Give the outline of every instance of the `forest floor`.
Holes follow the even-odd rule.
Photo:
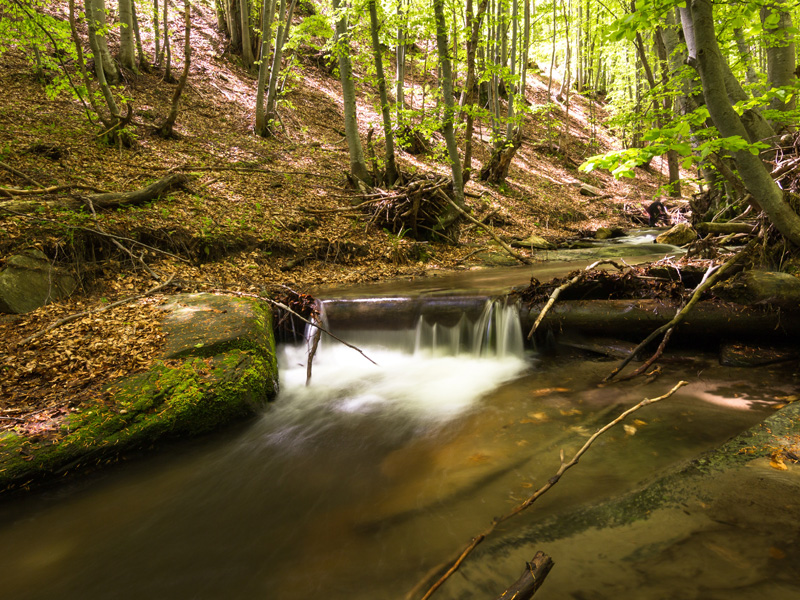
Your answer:
[[[154,133],[167,114],[175,85],[162,82],[163,70],[125,77],[126,93],[133,108],[136,142],[130,149],[102,145],[80,102],[64,96],[48,99],[43,81],[35,76],[23,50],[13,48],[0,56],[0,164],[0,187],[29,188],[78,184],[105,191],[132,191],[175,171],[190,175],[187,186],[147,205],[99,213],[58,208],[58,196],[31,195],[39,205],[34,213],[11,214],[0,197],[0,269],[13,254],[30,247],[40,248],[51,260],[72,270],[80,281],[78,292],[26,315],[0,317],[0,428],[45,437],[55,431],[61,418],[82,404],[103,399],[103,388],[109,381],[149,367],[161,351],[161,333],[156,316],[162,296],[150,295],[97,314],[90,312],[172,280],[171,292],[225,290],[267,295],[284,286],[302,292],[324,285],[431,276],[443,272],[487,267],[484,251],[503,253],[483,227],[464,227],[457,244],[423,243],[370,226],[369,215],[354,215],[346,182],[348,163],[338,80],[316,64],[313,48],[296,49],[297,64],[287,80],[280,110],[284,130],[266,140],[253,134],[256,80],[232,58],[208,8],[199,5],[193,18],[191,70],[176,126],[177,139],[163,139]],[[493,213],[489,223],[501,239],[522,238],[535,234],[553,242],[588,235],[600,226],[631,226],[630,211],[640,211],[658,196],[665,177],[656,169],[639,172],[636,179],[616,181],[606,173],[583,174],[577,168],[588,156],[618,147],[601,104],[573,94],[567,119],[564,105],[549,103],[547,77],[531,73],[527,95],[532,109],[524,124],[524,140],[503,187],[470,181],[468,204],[477,219]],[[448,174],[443,141],[435,138],[432,151],[423,157],[398,151],[398,161],[405,172]],[[360,89],[358,109],[364,139],[370,126],[381,132],[376,90],[367,83],[363,65],[356,65]],[[477,126],[476,167],[487,159],[491,148],[487,126]],[[408,98],[418,109],[423,103],[418,70],[411,70]],[[79,313],[87,313],[34,339],[27,339],[55,321]],[[604,190],[602,199],[581,196],[578,187],[582,181]],[[183,48],[182,23],[174,22],[173,49]],[[112,244],[107,234],[118,235],[133,254],[127,254]]]

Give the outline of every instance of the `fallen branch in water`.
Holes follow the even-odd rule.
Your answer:
[[[288,312],[307,324],[317,328],[337,341],[361,354],[365,358],[374,365],[378,366],[376,362],[370,358],[361,350],[357,347],[343,340],[321,326],[321,324],[310,321],[295,311],[285,304],[267,297],[251,293],[228,290],[215,289],[210,291],[211,293],[215,292],[245,297],[249,297],[264,301]]]
[[[588,266],[571,280],[563,284],[554,290],[545,305],[540,312],[529,332],[527,336],[528,341],[532,338],[539,325],[562,292],[571,286],[576,284],[580,281],[585,278],[590,271],[600,265],[605,264],[610,264],[621,271],[625,268],[630,268],[630,266],[623,262],[624,267],[619,265],[616,261],[607,259],[596,261]]]
[[[756,240],[752,240],[743,250],[726,261],[713,273],[709,270],[703,280],[695,289],[690,299],[669,322],[656,329],[641,342],[603,381],[607,383],[620,373],[635,356],[640,351],[658,336],[671,330],[684,320],[693,307],[699,302],[702,294],[720,279],[733,266],[746,255],[755,244]],[[663,342],[655,353],[659,356],[663,351]],[[649,360],[648,365],[655,361]]]
[[[449,561],[433,571],[435,573],[441,572],[441,569],[447,568],[443,575],[433,584],[421,598],[421,600],[428,600],[439,587],[455,572],[474,549],[502,523],[521,513],[557,483],[566,471],[577,464],[579,460],[596,440],[601,435],[625,419],[629,415],[643,407],[663,400],[671,396],[688,382],[680,380],[670,391],[663,395],[652,399],[645,398],[634,406],[626,410],[613,420],[595,432],[576,453],[570,461],[564,462],[563,449],[561,453],[561,465],[556,474],[528,498],[505,515],[494,519],[487,529],[475,537],[453,561]],[[407,595],[405,599],[409,600],[415,597],[417,593],[427,585],[430,578],[426,577],[420,582]]]
[[[549,556],[539,550],[532,560],[526,564],[526,568],[520,578],[500,595],[496,600],[527,600],[532,597],[542,584],[545,578],[553,566],[553,561]]]

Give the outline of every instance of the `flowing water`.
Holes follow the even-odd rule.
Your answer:
[[[630,423],[605,435],[564,479],[518,520],[507,522],[491,543],[503,552],[483,556],[480,584],[497,596],[517,575],[495,567],[512,557],[517,571],[539,546],[534,540],[523,544],[515,534],[543,520],[627,491],[664,469],[689,459],[766,417],[776,396],[788,394],[781,369],[750,371],[720,367],[712,356],[691,356],[665,366],[665,374],[653,384],[595,385],[615,364],[602,359],[564,354],[552,357],[524,349],[515,308],[488,303],[478,318],[437,323],[422,317],[413,328],[340,332],[377,364],[341,344],[324,339],[313,362],[312,380],[306,385],[306,343],[281,348],[281,395],[257,421],[206,441],[177,446],[61,488],[0,504],[0,587],[3,597],[19,599],[296,599],[399,600],[433,567],[452,555],[497,516],[506,513],[556,472],[562,450],[569,458],[597,428],[646,395],[661,395],[682,377],[692,382],[671,399],[639,411]],[[611,596],[597,595],[593,570],[582,571],[574,566],[563,583],[539,591],[543,598],[620,598],[619,586]],[[439,591],[443,598],[494,597],[460,578]]]

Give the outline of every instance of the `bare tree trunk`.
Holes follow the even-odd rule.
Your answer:
[[[105,31],[107,26],[105,0],[85,0],[85,8],[87,19],[90,24],[89,33],[90,45],[95,58],[95,62],[99,63],[104,76],[105,81],[110,84],[114,84],[118,82],[120,78],[119,72],[110,54],[105,35],[99,32]]]
[[[249,0],[240,0],[241,37],[242,53],[243,64],[247,70],[252,69],[254,61],[250,32],[249,18],[250,14],[250,5]]]
[[[257,88],[256,105],[255,133],[262,137],[268,136],[269,132],[265,106],[265,89],[267,86],[267,78],[269,71],[269,54],[271,34],[271,26],[274,15],[276,0],[263,0],[261,27],[262,34],[258,80]]]
[[[441,83],[444,99],[444,117],[442,127],[442,132],[446,142],[453,180],[453,189],[455,204],[463,210],[467,210],[464,199],[461,163],[455,138],[454,123],[455,112],[452,75],[447,36],[447,30],[444,15],[443,0],[433,0],[437,45],[442,76]],[[460,216],[458,212],[449,210],[442,225],[446,227],[450,225]]]
[[[135,38],[138,63],[139,69],[146,73],[150,72],[150,65],[142,44],[139,25],[136,5],[134,0],[130,0],[131,2],[133,25]]]
[[[162,50],[160,44],[160,31],[159,12],[160,14],[159,5],[159,0],[153,0],[153,29],[155,49],[155,54],[154,65],[160,65],[162,58]],[[219,2],[224,0],[216,0]]]
[[[333,7],[338,16],[335,26],[335,32],[334,43],[337,51],[344,107],[345,132],[349,151],[350,163],[350,173],[359,180],[370,183],[371,179],[365,160],[359,134],[356,110],[356,98],[349,47],[347,16],[343,10],[340,14],[341,0],[332,0]]]
[[[711,0],[692,0],[689,17],[693,20],[698,65],[707,107],[713,121],[722,137],[738,136],[748,140],[748,134],[742,121],[734,110],[725,92],[723,60],[716,39]],[[753,198],[769,216],[772,222],[784,237],[795,245],[800,246],[800,217],[784,199],[783,193],[772,178],[760,157],[745,149],[732,153],[741,177]]]
[[[388,98],[379,37],[379,25],[376,4],[376,0],[368,0],[368,7],[370,15],[371,34],[381,109],[383,119],[385,142],[385,154],[386,162],[385,183],[387,187],[393,186],[398,177],[398,172],[395,160],[394,140],[390,108]]]
[[[168,23],[168,8],[169,0],[164,0],[163,5],[163,22],[164,38],[165,60],[165,68],[164,81],[172,84],[175,80],[171,72],[171,47]]]
[[[404,120],[403,114],[405,98],[404,94],[405,76],[406,50],[405,14],[403,7],[403,0],[398,0],[397,5],[397,11],[400,22],[398,25],[396,41],[397,44],[396,51],[396,118],[398,125],[402,125]]]
[[[462,108],[466,106],[466,114],[463,171],[463,176],[465,183],[470,179],[472,168],[472,151],[474,127],[474,108],[477,90],[475,73],[476,69],[475,58],[483,18],[488,6],[488,0],[481,0],[476,15],[472,17],[472,0],[467,0],[467,27],[470,32],[470,37],[467,43],[467,74],[465,87],[460,102]]]
[[[188,77],[191,60],[191,23],[190,0],[184,0],[185,37],[184,50],[184,67],[183,71],[173,95],[171,109],[166,121],[160,129],[161,136],[170,137],[174,135],[173,128],[179,111],[180,99]]]
[[[276,36],[275,46],[270,74],[270,78],[266,104],[267,124],[276,119],[277,112],[276,107],[277,102],[278,82],[280,71],[283,49],[289,34],[292,19],[297,0],[292,0],[288,10],[288,15],[285,16],[285,26],[283,22],[285,6],[285,0],[281,0],[278,25]]]
[[[761,8],[761,18],[765,32],[770,36],[766,47],[767,57],[767,70],[769,87],[776,88],[792,86],[796,83],[796,58],[792,19],[790,8],[785,0],[771,0]],[[796,100],[794,92],[788,102],[776,96],[771,99],[769,109],[784,111],[793,110],[796,105]],[[777,15],[777,22],[772,22]]]
[[[136,66],[134,36],[134,29],[132,0],[118,0],[119,15],[120,23],[120,42],[119,59],[122,66],[131,71],[136,71]]]

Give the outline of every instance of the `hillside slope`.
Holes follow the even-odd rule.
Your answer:
[[[26,48],[12,48],[0,57],[0,188],[84,187],[22,197],[36,206],[33,212],[5,210],[21,197],[0,200],[0,266],[23,248],[38,247],[49,259],[73,271],[80,287],[72,297],[23,316],[0,318],[0,348],[5,376],[0,385],[3,411],[11,416],[0,424],[47,432],[56,416],[78,404],[98,398],[104,381],[147,367],[158,353],[160,336],[148,303],[134,303],[72,322],[32,341],[24,339],[57,319],[142,292],[168,280],[184,290],[224,290],[260,293],[286,286],[301,291],[322,283],[352,283],[485,265],[482,249],[503,254],[482,228],[464,227],[458,244],[420,243],[376,228],[350,208],[351,193],[346,190],[347,152],[344,140],[339,80],[319,67],[309,51],[298,50],[297,66],[289,77],[281,113],[285,131],[268,140],[253,135],[256,81],[226,51],[226,41],[215,28],[215,17],[207,6],[194,6],[192,40],[193,60],[176,127],[177,139],[161,139],[154,131],[167,114],[175,85],[162,82],[160,72],[125,76],[126,94],[130,99],[136,143],[130,148],[109,147],[98,141],[98,128],[87,120],[82,104],[65,96],[50,100],[26,60]],[[532,73],[528,93],[534,114],[526,119],[525,139],[502,189],[470,182],[468,202],[477,218],[485,217],[503,239],[537,234],[555,242],[606,225],[628,225],[622,209],[625,204],[644,205],[657,196],[661,174],[642,172],[636,180],[615,181],[605,173],[581,174],[576,167],[587,156],[614,146],[614,140],[600,123],[593,137],[588,103],[581,97],[570,106],[570,134],[562,139],[563,154],[554,153],[548,136],[563,129],[564,112],[540,110],[547,99],[547,80]],[[124,192],[141,188],[173,172],[188,174],[189,183],[164,198],[133,208],[96,212],[58,207],[65,198],[82,199],[93,190]],[[380,130],[375,91],[360,77],[358,111],[365,140],[370,125]],[[417,157],[400,151],[399,162],[404,171],[448,174],[440,151]],[[489,156],[489,133],[486,125],[477,125],[476,167]],[[603,188],[608,196],[601,200],[581,196],[574,185],[583,181]],[[173,48],[183,47],[181,16],[175,14]],[[58,19],[66,19],[65,3],[56,2],[51,10]],[[602,118],[602,107],[594,106],[594,114]]]

